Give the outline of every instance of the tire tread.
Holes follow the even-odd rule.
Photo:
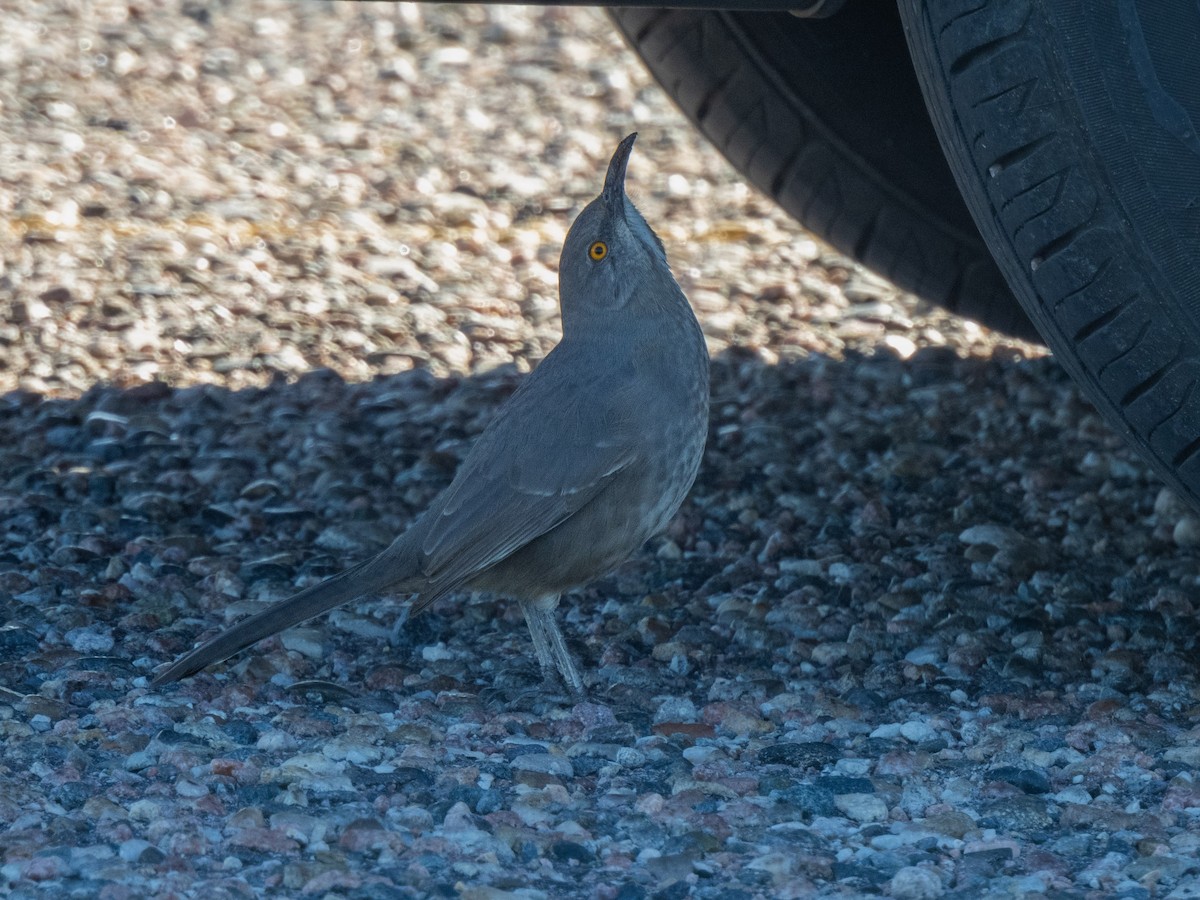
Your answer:
[[[977,0],[969,11],[953,0],[900,0],[901,12],[932,117],[969,207],[1022,304],[1058,357],[1095,405],[1178,492],[1200,510],[1200,336],[1130,230],[1090,143],[1050,42],[1052,32],[1038,4]]]
[[[902,286],[954,311],[1022,337],[1040,339],[1009,292],[981,242],[972,234],[966,241],[898,191],[885,172],[877,171],[826,131],[804,101],[802,89],[777,82],[767,61],[759,58],[740,27],[737,13],[621,8],[609,10],[619,29],[683,112],[733,165],[773,200],[820,237]]]

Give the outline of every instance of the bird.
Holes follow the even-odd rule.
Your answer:
[[[492,417],[447,486],[405,532],[378,555],[303,590],[234,625],[155,675],[150,685],[158,688],[226,659],[260,640],[366,594],[413,595],[411,615],[452,592],[485,591],[520,603],[544,680],[553,685],[556,674],[574,696],[584,696],[584,683],[554,616],[561,596],[616,568],[670,522],[696,479],[708,432],[709,358],[702,330],[668,263],[663,244],[626,194],[625,180],[636,131],[621,140],[610,160],[601,193],[580,212],[565,238],[558,266],[562,338]]]

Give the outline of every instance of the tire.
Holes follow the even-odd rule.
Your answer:
[[[1013,290],[1055,354],[1096,407],[1194,508],[1200,510],[1200,138],[1200,8],[1195,4],[1155,4],[1153,15],[1141,17],[1135,0],[1093,4],[1084,0],[900,0],[911,53],[938,133],[965,200]]]
[[[627,40],[679,107],[738,170],[813,233],[904,288],[957,313],[1017,336],[1040,340],[1007,287],[960,196],[928,118],[894,5],[854,1],[829,19],[807,20],[781,13],[624,8],[609,11]]]

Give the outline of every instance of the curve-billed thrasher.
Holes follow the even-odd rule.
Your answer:
[[[561,593],[584,584],[618,565],[669,522],[695,479],[706,437],[708,406],[708,358],[702,333],[684,294],[671,274],[661,242],[624,193],[626,168],[636,133],[621,141],[609,165],[602,193],[581,212],[567,235],[559,263],[563,339],[521,385],[485,429],[451,483],[408,530],[379,555],[244,620],[177,661],[153,680],[154,686],[171,682],[226,658],[261,639],[369,592],[414,593],[414,613],[454,590],[480,589],[520,600],[543,673],[550,677],[555,665],[574,694],[584,687],[553,615]]]

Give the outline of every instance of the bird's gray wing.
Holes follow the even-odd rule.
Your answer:
[[[540,367],[481,436],[449,486],[427,511],[422,545],[422,571],[436,594],[473,577],[560,524],[598,495],[618,473],[636,461],[638,444],[626,418],[614,413],[613,399],[621,393],[579,389],[569,380],[552,377]]]

